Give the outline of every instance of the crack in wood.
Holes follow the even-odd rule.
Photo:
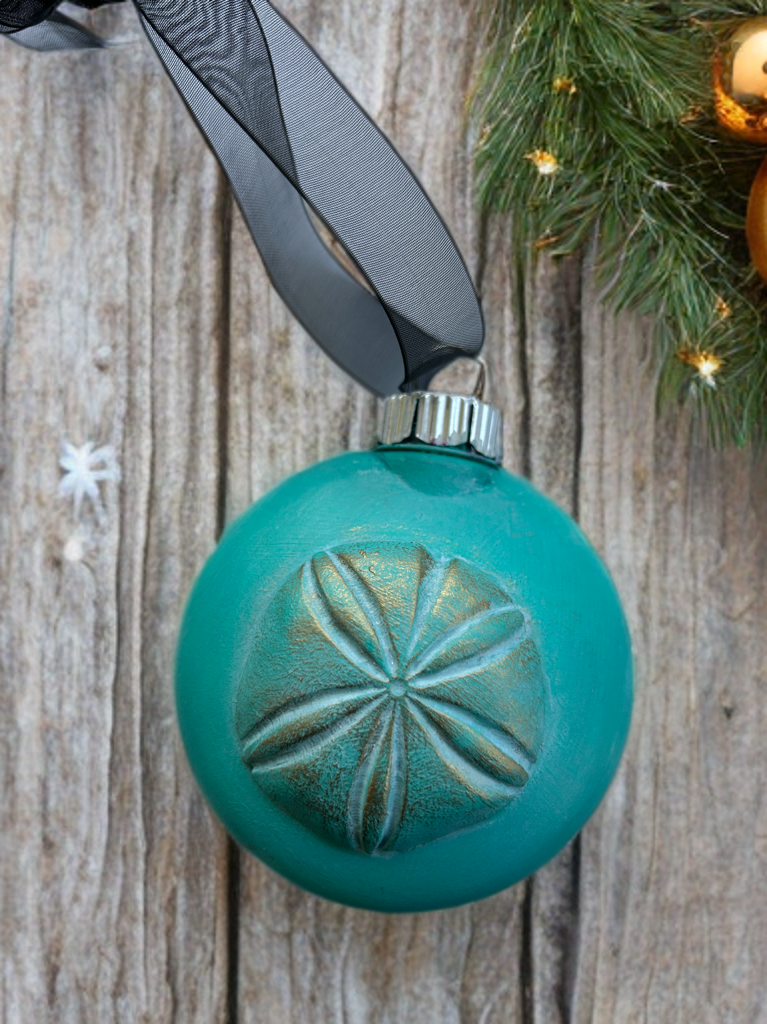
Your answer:
[[[219,538],[223,532],[227,518],[227,494],[229,459],[230,379],[231,365],[231,354],[232,258],[232,216],[233,196],[222,174],[220,183],[221,191],[220,203],[221,249],[220,271],[221,275],[221,298],[220,327],[218,343],[218,371],[217,450],[218,459],[217,532]]]
[[[531,876],[521,883],[524,892],[521,921],[521,942],[519,968],[520,978],[521,1008],[520,1024],[534,1024],[535,1018],[534,979],[533,934],[534,929],[533,908],[533,891],[535,883],[535,876]]]
[[[529,367],[526,280],[527,276],[524,258],[518,258],[512,268],[514,312],[518,329],[518,369],[522,394],[522,407],[520,419],[520,427],[521,473],[529,480],[532,475],[532,455],[531,432],[532,419],[531,386]]]
[[[227,987],[226,998],[227,1024],[238,1024],[239,1016],[239,978],[240,932],[241,852],[235,841],[230,836],[227,841],[227,960],[226,983]]]

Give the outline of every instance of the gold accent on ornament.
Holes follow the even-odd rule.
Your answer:
[[[566,76],[557,76],[553,82],[553,90],[557,93],[565,93],[570,96],[574,95],[577,91],[577,87],[574,81],[570,78]]]
[[[540,175],[545,176],[550,176],[554,174],[559,170],[561,165],[554,154],[546,150],[537,149],[525,155],[525,159],[531,161]]]
[[[726,320],[731,316],[732,312],[731,305],[721,296],[717,296],[715,304],[715,310],[720,320]]]
[[[761,278],[767,283],[767,158],[762,163],[753,182],[749,197],[746,219],[746,235],[751,259]]]
[[[713,81],[716,115],[720,124],[730,132],[742,138],[759,143],[767,143],[767,16],[747,20],[732,34],[724,47],[717,55],[713,64]]]
[[[681,349],[677,354],[678,358],[683,362],[691,366],[697,371],[698,375],[706,385],[712,388],[716,387],[715,377],[722,367],[723,361],[711,351],[702,351],[698,349]]]
[[[368,855],[406,851],[483,822],[517,798],[531,777],[544,741],[546,688],[543,669],[530,618],[501,583],[468,560],[431,551],[417,544],[369,542],[323,549],[292,572],[261,614],[242,673],[236,700],[235,721],[243,761],[261,791],[291,817],[330,842]],[[289,660],[280,655],[280,644],[290,652]]]

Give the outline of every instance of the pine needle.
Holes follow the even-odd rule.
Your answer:
[[[681,394],[705,421],[714,444],[757,442],[767,436],[767,288],[751,267],[744,231],[748,191],[767,149],[729,136],[716,124],[710,67],[717,47],[743,18],[767,14],[767,2],[697,3],[686,0],[661,4],[637,0],[496,0],[487,10],[488,52],[473,101],[479,127],[477,159],[480,201],[484,209],[511,214],[519,253],[527,261],[539,250],[557,256],[573,253],[597,235],[598,277],[605,300],[616,309],[630,309],[653,316],[662,363],[662,395]]]

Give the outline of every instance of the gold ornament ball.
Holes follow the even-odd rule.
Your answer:
[[[750,255],[753,263],[762,279],[767,283],[767,158],[765,158],[754,180],[750,193],[746,221],[746,233]]]
[[[719,123],[735,135],[757,143],[767,144],[767,16],[746,20],[731,36],[714,60],[713,78],[716,112]]]

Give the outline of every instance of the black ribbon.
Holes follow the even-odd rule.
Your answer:
[[[303,326],[340,366],[376,394],[425,388],[434,373],[459,356],[477,356],[483,342],[483,324],[478,298],[454,241],[417,180],[390,143],[298,32],[265,0],[134,0],[148,37],[223,167],[276,289]],[[44,0],[0,0],[0,30],[34,49],[90,48],[105,44]],[[324,244],[306,208],[310,208],[356,264],[370,290],[349,273]]]
[[[0,0],[0,33],[13,34],[14,41],[31,49],[42,51],[90,49],[104,48],[106,43],[79,24],[56,10],[60,0]],[[72,0],[78,7],[95,8],[113,0]]]

